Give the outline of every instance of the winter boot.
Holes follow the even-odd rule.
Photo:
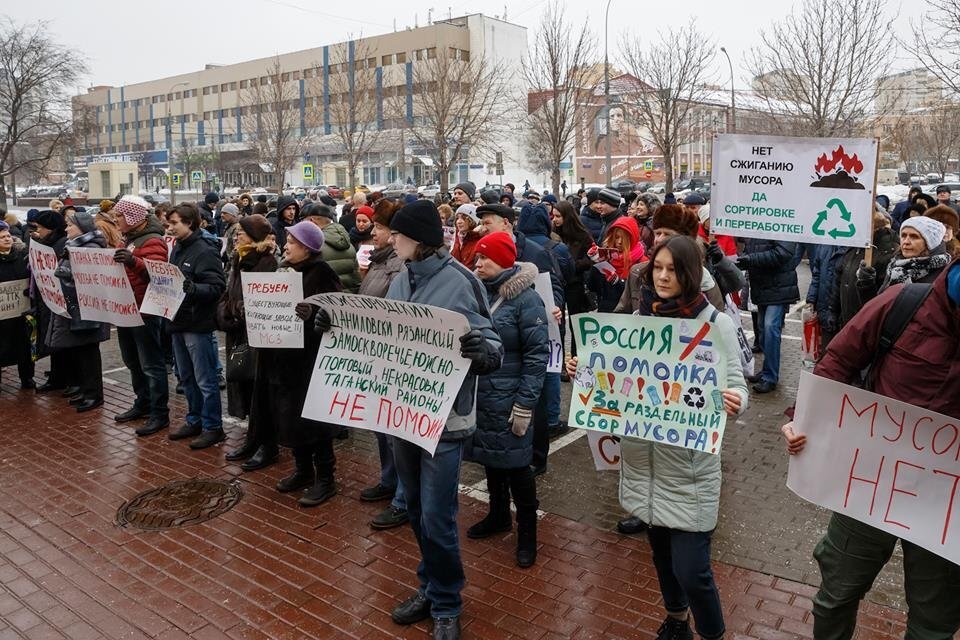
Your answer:
[[[510,497],[509,486],[507,478],[495,470],[487,468],[487,482],[490,499],[488,515],[480,521],[468,528],[467,533],[468,538],[475,539],[483,539],[499,533],[508,532],[512,529],[512,519],[510,511]]]
[[[516,560],[518,567],[527,568],[535,563],[537,555],[537,520],[536,507],[517,505],[517,541]]]
[[[280,480],[276,486],[278,492],[285,493],[292,492],[311,485],[314,481],[315,477],[312,459],[312,453],[309,449],[303,450],[298,448],[294,450],[295,469],[292,474]]]
[[[334,473],[335,469],[335,460],[331,443],[321,442],[312,457],[316,468],[316,481],[304,494],[299,500],[299,504],[306,507],[316,506],[336,495],[337,491]]]

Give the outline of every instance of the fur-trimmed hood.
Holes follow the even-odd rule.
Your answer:
[[[525,262],[516,262],[513,268],[506,270],[498,276],[485,284],[490,292],[506,300],[514,299],[527,289],[533,286],[540,270],[534,264]]]

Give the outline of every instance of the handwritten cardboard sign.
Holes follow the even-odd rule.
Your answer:
[[[591,430],[587,432],[588,442],[594,462],[596,471],[620,470],[620,437],[596,431]]]
[[[114,260],[115,249],[71,247],[69,251],[70,263],[77,294],[80,316],[84,320],[106,322],[122,327],[142,326],[143,322],[130,284],[124,266]]]
[[[144,259],[144,263],[150,277],[150,281],[145,291],[140,310],[141,314],[159,316],[172,321],[186,296],[183,287],[184,276],[177,266],[167,262]]]
[[[543,301],[546,309],[550,352],[546,372],[559,373],[563,364],[563,345],[559,325],[553,314],[553,310],[556,306],[554,299],[550,274],[545,272],[538,275],[535,281],[535,289]]]
[[[303,300],[302,273],[295,271],[280,271],[282,272],[262,273],[241,272],[241,278],[248,342],[251,347],[268,348],[304,348],[304,323],[296,314],[294,310],[295,305]]]
[[[24,295],[24,291],[29,287],[29,279],[21,279],[0,283],[0,320],[4,320],[18,317],[30,309],[30,302],[28,297]]]
[[[43,301],[52,312],[65,317],[70,317],[66,307],[66,301],[60,281],[54,274],[58,263],[58,259],[54,250],[50,247],[43,245],[38,242],[31,242],[29,246],[29,258],[31,270],[38,291]]]
[[[695,319],[672,319],[620,314],[594,313],[574,316],[574,331],[579,359],[570,406],[569,425],[624,437],[632,437],[715,454],[720,452],[726,420],[722,396],[728,366],[720,332],[714,323]]]
[[[801,453],[790,458],[787,486],[802,498],[912,542],[955,563],[960,561],[960,419],[948,416],[801,371],[793,430],[807,435],[807,444]]]
[[[332,329],[323,335],[303,410],[302,417],[386,433],[414,443],[433,454],[470,365],[459,353],[459,337],[469,330],[469,324],[461,314],[436,307],[359,295],[321,294],[306,300],[327,310],[331,317]]]

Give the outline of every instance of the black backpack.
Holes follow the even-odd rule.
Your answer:
[[[868,366],[861,373],[860,387],[869,390],[873,389],[876,368],[894,345],[932,290],[932,285],[927,283],[908,283],[900,291],[884,317],[879,341],[873,358]]]

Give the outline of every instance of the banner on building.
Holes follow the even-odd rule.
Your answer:
[[[554,373],[559,373],[563,365],[563,345],[559,325],[553,314],[553,310],[556,306],[554,299],[550,273],[539,273],[535,281],[535,289],[543,301],[546,310],[550,352],[547,367],[547,372]]]
[[[871,138],[812,138],[726,134],[717,134],[714,138],[710,205],[711,231],[720,234],[806,243],[864,247],[869,246],[872,238],[872,221],[878,141]]]
[[[262,348],[304,348],[304,322],[295,314],[294,306],[303,300],[302,273],[295,271],[282,271],[269,273],[241,272],[241,282],[248,343],[251,347]]]
[[[461,314],[432,306],[388,300],[363,295],[319,294],[306,299],[330,313],[332,328],[323,335],[302,414],[305,418],[380,432],[407,440],[433,454],[471,362],[460,356],[460,337],[469,331],[469,324]]]
[[[69,252],[70,264],[77,295],[80,316],[82,320],[105,322],[120,327],[142,326],[143,322],[124,265],[114,260],[116,249],[70,247]]]
[[[787,486],[799,496],[822,507],[841,513],[916,544],[955,563],[960,563],[960,423],[958,419],[801,371],[794,424],[794,432],[807,434],[807,444],[800,454],[790,457]]]
[[[66,300],[59,280],[54,274],[58,263],[58,259],[54,250],[50,247],[43,245],[38,242],[30,242],[29,247],[29,258],[31,270],[36,286],[37,291],[46,305],[52,312],[65,317],[70,317],[66,307]]]
[[[0,320],[4,320],[18,317],[30,309],[30,298],[23,293],[29,288],[29,279],[21,279],[0,283]]]
[[[150,281],[146,289],[140,309],[141,314],[159,316],[173,321],[186,295],[183,289],[184,276],[177,266],[167,262],[144,259],[144,263],[149,275]]]
[[[622,314],[592,313],[574,316],[574,334],[577,341],[578,367],[574,381],[568,421],[569,425],[622,437],[632,437],[715,454],[720,452],[726,421],[722,392],[727,370],[723,338],[716,324],[698,319],[672,319]]]

